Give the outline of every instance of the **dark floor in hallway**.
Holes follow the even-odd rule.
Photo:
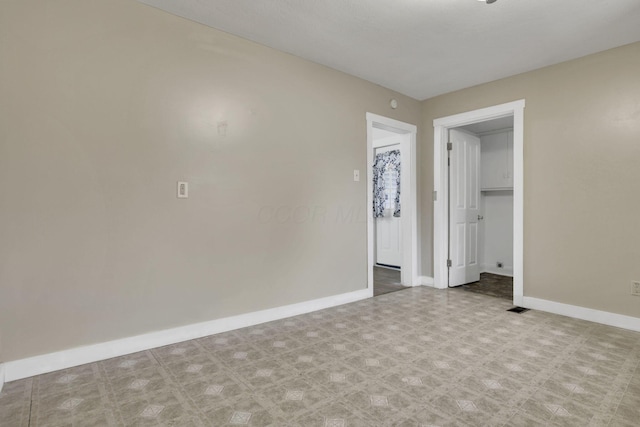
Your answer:
[[[407,288],[401,285],[401,274],[399,270],[392,269],[374,266],[374,296],[377,296],[405,289]]]
[[[513,278],[511,277],[498,275],[490,273],[481,273],[479,281],[463,285],[459,287],[461,289],[490,296],[511,300],[513,300]]]

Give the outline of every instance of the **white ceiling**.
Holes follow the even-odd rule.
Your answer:
[[[172,13],[365,79],[419,100],[553,64],[640,40],[640,0],[501,0],[489,5],[476,0],[176,0],[139,0]]]

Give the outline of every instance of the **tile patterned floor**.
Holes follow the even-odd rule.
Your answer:
[[[518,314],[505,311],[512,305],[508,301],[468,292],[419,287],[309,314],[125,356],[5,384],[0,397],[0,423],[3,427],[42,426],[312,426],[333,427],[356,426],[639,426],[640,414],[640,334],[602,325],[534,311]]]

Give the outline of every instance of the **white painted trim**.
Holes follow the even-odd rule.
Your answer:
[[[5,369],[4,364],[0,363],[0,392],[2,391],[5,381]]]
[[[531,297],[523,297],[523,307],[547,312],[598,323],[634,331],[640,331],[640,318],[629,316],[577,306]]]
[[[5,369],[6,381],[11,381],[107,359],[210,335],[311,312],[361,300],[373,296],[369,289],[364,289],[347,293],[279,307],[175,328],[145,334],[61,351],[4,363]]]
[[[422,286],[428,286],[433,287],[434,285],[434,281],[433,277],[425,276],[420,276],[420,281],[419,281]]]
[[[446,255],[448,251],[447,233],[448,223],[447,212],[448,198],[446,190],[447,186],[446,152],[447,134],[449,129],[470,124],[513,115],[514,121],[514,189],[514,243],[513,247],[514,255],[514,305],[522,305],[523,291],[523,202],[523,135],[525,99],[436,119],[433,123],[434,129],[434,189],[438,196],[434,204],[434,288],[447,288],[447,276]]]
[[[417,157],[416,144],[417,126],[367,112],[366,114],[367,128],[367,241],[368,275],[368,287],[373,293],[373,275],[375,238],[374,237],[374,221],[372,209],[373,197],[372,171],[373,167],[373,127],[392,131],[400,134],[409,135],[409,148],[408,152],[410,172],[408,187],[403,185],[403,191],[401,196],[402,210],[401,221],[403,249],[403,259],[401,273],[401,281],[404,286],[419,286],[418,265],[417,186],[417,170],[416,161]]]
[[[513,237],[514,241],[513,248],[513,283],[514,305],[518,306],[522,304],[524,293],[524,186],[524,158],[523,154],[524,150],[524,114],[525,102],[524,99],[513,103],[514,126],[513,135],[514,185],[514,198],[513,207],[514,211],[513,224]]]

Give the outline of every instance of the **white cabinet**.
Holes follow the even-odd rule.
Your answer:
[[[506,131],[498,133],[481,136],[481,188],[483,191],[490,190],[498,190],[513,189],[513,131]]]

